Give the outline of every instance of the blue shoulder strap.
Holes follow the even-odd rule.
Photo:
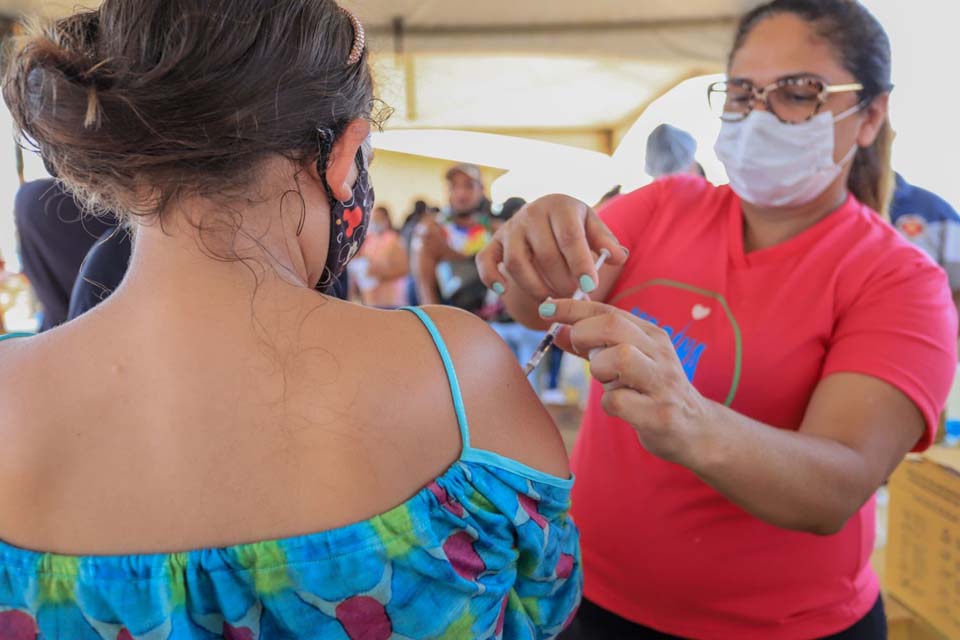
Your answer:
[[[461,436],[464,454],[471,449],[469,429],[461,390],[453,363],[446,345],[440,333],[432,319],[422,309],[414,307],[403,307],[402,309],[410,312],[418,317],[429,333],[442,360],[448,381]]]
[[[20,338],[25,338],[34,336],[36,334],[21,332],[14,332],[0,335],[0,341],[11,339]]]

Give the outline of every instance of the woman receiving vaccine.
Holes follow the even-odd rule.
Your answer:
[[[22,39],[3,93],[21,135],[37,146],[61,179],[86,201],[119,213],[133,229],[133,256],[121,287],[95,309],[41,336],[0,341],[0,638],[86,640],[323,639],[549,638],[561,633],[578,605],[582,582],[577,530],[568,516],[571,482],[563,441],[508,348],[482,320],[454,309],[436,308],[385,311],[350,304],[316,292],[335,283],[362,244],[375,201],[370,177],[373,82],[363,25],[355,15],[331,0],[107,0]]]
[[[577,477],[572,512],[582,532],[586,600],[566,638],[693,638],[708,640],[878,639],[887,637],[879,585],[868,561],[874,544],[874,493],[907,452],[928,447],[946,398],[956,360],[956,318],[944,272],[899,238],[881,216],[889,186],[891,55],[888,37],[873,16],[854,0],[774,0],[743,17],[729,58],[728,80],[710,87],[710,98],[723,122],[716,148],[732,184],[717,188],[696,177],[671,177],[619,198],[598,215],[574,199],[554,195],[531,204],[502,229],[479,260],[486,283],[504,294],[510,313],[529,324],[565,323],[567,347],[590,359],[594,385],[572,462]],[[563,299],[579,286],[592,293],[593,303]],[[598,275],[591,265],[602,248],[613,256]]]

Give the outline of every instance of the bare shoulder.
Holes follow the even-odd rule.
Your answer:
[[[544,472],[564,478],[569,477],[568,457],[561,437],[551,417],[535,393],[511,350],[485,322],[472,314],[450,307],[430,306],[423,308],[434,321],[448,348],[462,392],[471,435],[471,443],[475,448],[492,451]]]
[[[0,410],[4,416],[9,417],[14,409],[15,400],[23,398],[27,389],[42,382],[36,379],[38,369],[35,365],[36,358],[40,356],[39,342],[44,338],[38,336],[10,337],[0,340]]]
[[[43,414],[52,394],[57,394],[56,384],[51,384],[42,360],[47,349],[44,336],[10,338],[0,341],[0,438],[5,443],[0,453],[0,512],[6,514],[22,507],[35,493],[32,489],[39,461],[43,460],[43,448],[48,439]]]

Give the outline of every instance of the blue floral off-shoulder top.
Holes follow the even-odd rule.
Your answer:
[[[512,640],[556,637],[569,623],[581,598],[582,578],[577,531],[568,514],[572,481],[545,474],[495,453],[472,448],[460,387],[447,348],[431,319],[419,309],[407,309],[418,316],[432,336],[446,369],[463,443],[461,456],[450,468],[406,502],[370,520],[310,535],[229,547],[168,554],[109,556],[68,556],[29,551],[0,542],[0,638],[7,640],[61,639],[70,640],[170,640],[320,638],[337,640],[468,639],[502,638]]]

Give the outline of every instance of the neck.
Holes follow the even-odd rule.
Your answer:
[[[156,329],[163,327],[171,330],[199,324],[227,328],[243,321],[249,326],[252,311],[266,325],[277,314],[292,311],[289,304],[278,304],[297,291],[308,292],[307,269],[295,235],[284,232],[278,220],[258,229],[248,228],[248,221],[269,220],[276,216],[276,211],[257,211],[253,207],[242,212],[243,225],[238,233],[229,229],[199,232],[186,216],[171,216],[162,229],[156,224],[137,228],[130,265],[122,286],[108,302],[118,304],[131,319]],[[195,211],[194,219],[204,219],[201,212]]]
[[[485,199],[481,199],[469,208],[465,210],[458,210],[451,205],[449,210],[453,212],[453,217],[471,217],[481,211],[485,203]]]
[[[746,253],[771,247],[786,241],[806,230],[842,206],[848,197],[845,180],[839,181],[813,201],[801,206],[789,208],[767,208],[759,207],[744,201],[742,202],[743,220],[743,245]]]

